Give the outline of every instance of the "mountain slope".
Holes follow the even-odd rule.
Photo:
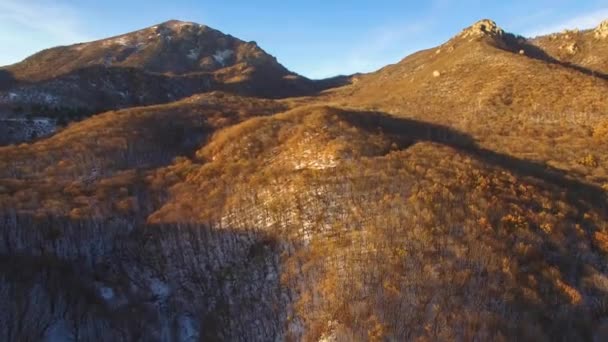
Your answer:
[[[353,102],[386,103],[415,111],[440,112],[492,111],[535,115],[550,112],[561,113],[571,111],[603,113],[608,110],[604,95],[608,88],[608,80],[589,75],[581,71],[552,61],[550,57],[523,38],[506,33],[493,22],[484,20],[464,30],[458,35],[439,47],[414,54],[395,64],[363,77],[351,88]]]
[[[595,187],[569,181],[560,171],[479,148],[467,135],[444,127],[375,113],[328,107],[308,107],[269,117],[248,121],[217,133],[192,161],[175,167],[184,171],[183,180],[172,187],[167,203],[148,219],[152,223],[191,222],[212,222],[223,230],[268,235],[282,247],[281,281],[297,295],[284,333],[294,340],[342,339],[353,340],[379,339],[406,340],[425,337],[431,340],[485,339],[528,340],[551,340],[565,335],[560,326],[568,322],[568,339],[586,339],[599,329],[601,322],[582,318],[605,315],[605,308],[583,305],[582,301],[602,300],[603,285],[590,279],[604,279],[603,251],[595,238],[604,237],[605,194]],[[585,212],[589,218],[582,226],[575,224]],[[580,264],[574,256],[578,252],[586,254]],[[546,321],[546,312],[560,312]],[[202,199],[198,193],[210,194]]]
[[[179,75],[198,72],[213,72],[228,67],[232,67],[242,63],[251,66],[272,64],[285,75],[289,72],[277,63],[276,59],[266,53],[253,42],[245,42],[203,25],[173,20],[141,30],[97,41],[50,49],[43,51],[7,68],[17,80],[39,81],[48,79],[80,69],[96,65],[101,66],[129,67],[142,69],[149,72],[175,74]]]
[[[560,61],[585,68],[592,72],[602,75],[605,79],[608,75],[608,63],[605,56],[608,54],[608,19],[592,30],[567,30],[561,33],[556,33],[535,38],[530,42],[542,49],[554,58]]]
[[[607,157],[600,147],[606,143],[604,128],[606,124],[608,80],[579,67],[562,63],[521,37],[505,33],[492,22],[484,20],[468,28],[441,46],[410,55],[400,62],[370,74],[356,77],[353,84],[324,94],[318,101],[330,101],[367,110],[381,110],[399,117],[412,118],[447,126],[469,134],[483,147],[520,158],[529,159],[568,171],[572,176],[601,186],[608,184]]]
[[[133,106],[166,103],[198,93],[219,90],[259,97],[281,97],[310,94],[317,90],[313,82],[289,71],[253,42],[245,42],[203,25],[177,21],[169,21],[152,27],[119,36],[92,42],[48,49],[34,55],[19,63],[3,68],[0,75],[0,111],[19,116],[26,114],[58,118],[68,121],[106,110]]]
[[[194,96],[168,104],[133,108],[99,114],[81,122],[72,124],[51,137],[26,145],[0,147],[0,207],[10,207],[32,213],[69,216],[70,212],[85,212],[94,215],[109,214],[115,203],[105,200],[115,198],[127,199],[133,192],[119,192],[120,187],[138,187],[146,176],[146,172],[171,163],[174,158],[190,156],[217,129],[240,122],[250,117],[267,115],[285,110],[286,105],[270,100],[243,97],[217,92]],[[107,188],[98,192],[97,188]]]
[[[34,206],[19,209],[19,216],[6,212],[4,252],[28,251],[26,245],[40,245],[46,260],[58,259],[62,267],[36,263],[27,268],[54,279],[56,272],[71,272],[79,260],[91,260],[91,267],[69,287],[75,294],[89,288],[91,299],[82,294],[62,305],[71,316],[80,306],[105,308],[84,312],[94,324],[79,323],[83,334],[92,334],[103,325],[108,338],[117,338],[126,325],[126,340],[140,334],[148,338],[167,333],[181,334],[184,316],[194,320],[195,329],[209,338],[265,340],[281,337],[297,340],[340,339],[488,339],[549,341],[562,337],[586,340],[601,330],[606,286],[606,231],[605,192],[591,185],[571,180],[558,170],[481,148],[467,135],[447,127],[370,112],[327,106],[312,106],[248,120],[215,132],[192,158],[180,158],[167,166],[148,170],[143,177],[132,171],[84,184],[64,183],[64,192],[74,195],[41,202],[74,206],[68,217]],[[7,200],[3,206],[29,199],[43,199],[6,180]],[[64,298],[63,289],[50,287],[42,298]],[[51,312],[39,316],[51,322],[65,314]],[[62,247],[76,242],[86,247],[75,251]],[[29,286],[23,286],[14,291],[26,297]],[[123,313],[139,311],[137,318]],[[44,187],[38,185],[29,191],[41,191]]]

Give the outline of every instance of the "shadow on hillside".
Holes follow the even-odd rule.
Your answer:
[[[82,338],[123,341],[154,340],[159,333],[158,327],[168,322],[174,336],[179,336],[180,319],[186,316],[193,320],[193,329],[198,325],[202,340],[216,341],[228,336],[240,336],[252,341],[261,333],[265,333],[264,340],[274,340],[283,326],[288,307],[285,297],[281,297],[278,243],[275,238],[255,229],[247,230],[219,229],[210,225],[186,223],[164,224],[140,224],[129,218],[74,219],[62,216],[37,216],[0,211],[0,305],[10,320],[0,325],[0,339],[4,341],[42,340],[56,329],[74,329],[72,333],[80,333]],[[104,295],[103,288],[112,290],[112,296]],[[60,322],[68,322],[68,326],[62,327]],[[103,330],[103,336],[94,335]]]
[[[594,70],[575,64],[561,61],[551,56],[541,48],[533,44],[526,40],[521,40],[524,38],[514,38],[508,41],[508,47],[503,50],[515,53],[519,53],[520,50],[524,50],[526,56],[535,59],[567,68],[571,69],[589,76],[597,77],[608,81],[608,74]]]
[[[181,75],[151,72],[135,67],[93,65],[72,71],[66,74],[50,76],[33,81],[26,80],[21,83],[34,87],[51,83],[76,82],[78,91],[88,91],[92,92],[90,100],[94,101],[97,108],[108,110],[140,105],[160,104],[178,100],[200,93],[215,91],[226,91],[237,95],[273,99],[314,95],[323,90],[344,85],[347,79],[337,78],[333,81],[314,81],[301,77],[286,77],[276,68],[260,66],[252,73],[240,81],[234,82],[223,82],[210,72],[199,72]],[[123,100],[123,103],[112,103],[111,99],[115,101]],[[5,71],[8,78],[11,72]]]
[[[0,69],[0,91],[4,91],[10,89],[16,82],[16,81],[13,75],[10,71],[2,69]]]
[[[265,69],[261,68],[252,73],[250,78],[237,82],[217,83],[217,90],[244,96],[250,96],[271,99],[281,99],[295,97],[315,96],[327,90],[344,86],[351,83],[351,76],[338,76],[320,80],[312,80],[301,76],[293,75],[284,76],[273,68]]]
[[[540,262],[559,271],[565,281],[569,282],[580,290],[586,288],[585,299],[589,302],[606,296],[605,290],[589,290],[582,280],[588,270],[596,268],[603,276],[606,272],[602,265],[602,253],[594,244],[594,234],[602,229],[598,224],[608,220],[606,193],[601,188],[570,177],[566,172],[538,162],[519,158],[480,147],[471,136],[445,126],[392,116],[388,114],[368,112],[355,112],[343,115],[352,124],[369,131],[381,131],[405,142],[428,142],[450,147],[487,165],[503,169],[535,185],[557,202],[563,200],[576,209],[571,217],[565,218],[572,230],[576,227],[580,231],[562,240],[551,233],[546,233],[537,228],[527,227],[525,233],[503,230],[493,234],[481,233],[480,238],[493,248],[508,251],[521,267],[519,275],[534,274],[535,262]],[[510,298],[501,303],[506,312],[531,313],[543,313],[547,318],[544,322],[520,320],[522,316],[499,313],[501,319],[513,319],[512,326],[519,327],[523,324],[542,324],[541,333],[554,339],[558,337],[569,336],[565,339],[592,339],[602,321],[591,318],[590,313],[606,314],[602,309],[597,309],[588,303],[573,305],[561,287],[548,278],[539,278],[543,289],[560,296],[559,300],[543,300],[536,302],[523,298]],[[473,253],[475,257],[463,258],[442,249],[442,260],[455,260],[465,265],[485,262],[483,252]],[[479,281],[479,286],[487,286],[492,282],[499,282],[505,273],[487,270],[471,282]],[[522,254],[514,249],[517,241],[534,242],[537,254]],[[434,285],[436,289],[427,300],[431,301],[452,286],[452,282],[440,280]],[[544,205],[539,202],[528,202],[523,199],[514,199],[525,206],[524,210],[536,210]],[[588,220],[583,216],[591,210],[599,215],[600,219]],[[455,241],[464,238],[465,234],[454,234],[449,237]],[[463,246],[469,246],[476,241],[462,240]],[[464,313],[471,308],[464,306],[456,309]],[[526,337],[527,332],[523,329],[516,333]],[[387,236],[386,241],[392,241],[396,236]],[[560,310],[560,315],[552,315],[556,310]],[[448,291],[445,298],[452,298]],[[579,234],[582,226],[584,236]],[[471,298],[475,298],[475,293],[470,293]],[[404,307],[411,304],[403,302]],[[404,274],[410,274],[406,268]]]
[[[353,77],[360,74],[354,74],[352,75],[341,75],[317,80],[313,80],[317,89],[320,91],[328,90],[331,89],[345,86],[351,84]]]
[[[567,173],[562,170],[534,161],[519,158],[487,149],[478,145],[473,137],[469,135],[445,126],[409,119],[395,117],[385,113],[361,112],[353,112],[345,115],[345,119],[349,120],[354,125],[366,130],[379,130],[406,144],[423,141],[436,143],[450,147],[467,154],[484,163],[497,167],[503,168],[519,176],[535,178],[566,191],[570,199],[580,205],[582,201],[597,208],[606,208],[606,195],[604,190],[597,186],[569,177]]]

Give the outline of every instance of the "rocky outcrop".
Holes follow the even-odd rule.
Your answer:
[[[572,55],[576,54],[580,49],[577,43],[575,42],[573,42],[560,47],[564,50],[569,54]]]
[[[484,19],[477,22],[471,26],[463,30],[457,37],[463,38],[474,39],[482,37],[490,37],[497,38],[502,37],[506,32],[493,21],[488,19]]]
[[[482,41],[490,44],[496,47],[516,53],[518,53],[526,47],[526,39],[521,36],[513,34],[504,30],[493,21],[488,19],[483,19],[463,30],[451,40],[448,44],[453,46],[466,42]]]
[[[608,19],[606,20],[604,20],[594,31],[595,38],[602,39],[608,38]]]

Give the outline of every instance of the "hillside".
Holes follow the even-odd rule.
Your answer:
[[[84,121],[72,124],[53,136],[33,143],[14,146],[0,147],[0,202],[4,208],[10,207],[38,215],[65,215],[82,212],[96,216],[95,211],[110,216],[114,199],[125,191],[122,187],[137,186],[137,177],[144,177],[146,171],[171,163],[174,158],[190,156],[217,129],[240,122],[254,116],[269,115],[287,109],[286,105],[270,100],[248,98],[217,92],[194,96],[168,104],[128,109],[103,113]],[[107,185],[111,186],[105,190],[100,190]],[[104,199],[111,200],[102,205]]]
[[[16,64],[2,68],[0,72],[0,118],[7,115],[21,117],[28,115],[58,119],[60,124],[89,116],[94,113],[133,106],[167,103],[199,93],[217,90],[258,97],[276,98],[300,95],[309,95],[318,90],[315,83],[288,70],[253,42],[246,42],[203,25],[173,20],[141,30],[110,38],[97,41],[53,48],[42,51]]]
[[[151,27],[122,35],[96,41],[45,50],[30,57],[21,62],[6,68],[16,80],[40,81],[67,74],[77,70],[92,66],[132,67],[156,73],[180,75],[199,72],[214,72],[224,68],[244,64],[248,66],[273,65],[285,76],[289,72],[279,65],[276,59],[266,53],[253,42],[245,42],[204,25],[194,23],[172,20]]]
[[[361,77],[349,90],[354,101],[375,104],[387,103],[400,109],[429,113],[451,112],[453,116],[466,112],[503,112],[525,116],[544,115],[548,113],[580,112],[593,113],[605,113],[607,108],[603,95],[607,89],[608,83],[606,79],[592,75],[578,68],[558,62],[523,38],[505,32],[493,22],[488,20],[478,22],[441,46],[413,54],[394,65],[388,66],[374,73]]]
[[[559,62],[524,38],[507,33],[491,21],[483,20],[466,29],[441,46],[416,53],[393,65],[388,66],[376,72],[358,77],[353,84],[324,95],[328,100],[369,110],[381,110],[399,117],[412,118],[449,126],[471,135],[484,148],[554,166],[569,171],[572,176],[581,176],[601,186],[608,183],[608,176],[605,167],[607,161],[605,153],[597,147],[605,144],[604,128],[607,123],[608,102],[605,95],[608,91],[608,80],[574,66]],[[480,27],[490,27],[487,31]]]
[[[608,78],[608,63],[605,57],[608,52],[608,19],[599,25],[595,29],[587,30],[567,30],[562,32],[534,38],[532,43],[542,49],[551,56],[559,61],[584,68],[591,72],[595,73],[604,78]]]
[[[606,62],[600,30],[580,32],[580,39],[591,39],[585,54],[601,60],[594,65],[563,58],[540,38],[528,39],[507,32],[489,19],[466,28],[442,45],[416,53],[372,73],[327,79],[314,87],[333,89],[270,100],[224,87],[165,102],[107,111],[67,125],[52,135],[18,145],[0,147],[0,299],[4,310],[0,317],[0,339],[8,341],[35,340],[174,341],[215,340],[246,341],[602,341],[608,338],[608,101],[608,81],[598,71]],[[167,36],[175,54],[153,54],[147,44],[118,62],[118,67],[177,82],[205,75],[226,86],[244,68],[265,65],[290,79],[290,73],[252,43],[244,43],[203,26],[173,21],[141,31],[86,44],[48,50],[32,57],[42,62],[10,66],[17,78],[43,79],[56,72],[71,75],[84,63],[105,70],[102,54],[117,56],[154,33]],[[216,43],[201,48],[198,60],[187,56],[195,35]],[[237,52],[222,63],[209,54],[228,47]],[[255,91],[276,93],[264,83],[253,83]]]

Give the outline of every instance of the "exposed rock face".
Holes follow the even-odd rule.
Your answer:
[[[572,55],[576,54],[579,50],[580,49],[577,43],[572,43],[568,44],[563,47],[567,53],[571,54]]]
[[[497,25],[494,21],[488,19],[484,19],[477,22],[468,28],[462,31],[459,35],[459,37],[464,38],[468,38],[472,39],[477,38],[488,36],[493,37],[501,37],[505,34],[504,30]]]
[[[608,38],[608,19],[606,20],[604,20],[594,31],[595,37],[601,39],[603,39]]]

